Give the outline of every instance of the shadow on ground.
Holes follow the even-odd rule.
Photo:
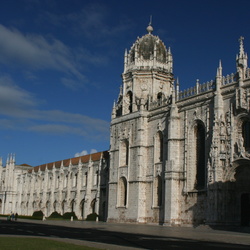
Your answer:
[[[94,228],[85,228],[61,226],[56,225],[40,224],[25,222],[19,222],[1,221],[0,226],[0,235],[15,235],[45,237],[76,240],[102,243],[120,246],[147,249],[203,249],[228,249],[226,248],[235,249],[249,249],[249,246],[245,245],[223,243],[210,241],[203,241],[187,239],[179,237],[158,236],[132,233],[133,229],[133,225],[131,225],[131,233],[118,232],[114,231],[109,231],[102,227]]]

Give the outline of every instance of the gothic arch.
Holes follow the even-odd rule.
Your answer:
[[[158,131],[155,136],[154,145],[154,161],[155,163],[160,162],[164,161],[163,160],[163,135],[162,131]]]
[[[38,205],[39,210],[41,210],[42,206],[42,201],[40,201]]]
[[[162,92],[159,92],[157,95],[157,102],[158,106],[161,106],[163,101],[163,98],[164,96]]]
[[[230,184],[231,189],[230,190],[229,196],[235,208],[235,217],[239,219],[241,221],[237,221],[243,226],[249,226],[250,224],[250,214],[249,216],[250,203],[250,160],[244,159],[239,159],[234,162],[232,166],[230,171],[228,173],[226,181]]]
[[[70,204],[71,212],[75,212],[75,203],[76,203],[74,199],[73,199]]]
[[[91,203],[91,205],[92,213],[96,213],[96,199],[94,198]]]
[[[154,179],[153,195],[154,199],[153,204],[154,207],[160,207],[162,204],[162,179],[160,175],[157,175]]]
[[[28,216],[29,212],[29,202],[27,200],[26,207],[26,213]]]
[[[129,164],[129,142],[126,138],[125,140],[122,140],[120,144],[120,166],[128,166]]]
[[[85,203],[85,199],[83,199],[80,203],[80,204],[81,218],[84,219]]]
[[[33,201],[32,206],[33,211],[36,211],[37,210],[36,201]]]
[[[236,177],[237,169],[241,166],[247,165],[250,166],[250,160],[248,159],[237,159],[239,160],[235,160],[232,164],[230,168],[228,168],[228,170],[226,174],[225,173],[225,177],[224,181],[227,182],[234,182],[236,181]]]
[[[66,200],[63,200],[62,203],[62,216],[66,211]]]
[[[56,199],[53,204],[53,208],[55,212],[56,210],[58,213],[57,207],[58,209],[58,203]]]
[[[119,180],[118,187],[118,206],[122,207],[126,207],[127,205],[127,179],[125,177],[121,177]]]
[[[237,120],[238,140],[238,147],[244,147],[244,151],[250,152],[250,119],[249,115],[245,114],[242,114],[238,116]],[[242,148],[239,148],[239,150],[242,150]]]
[[[25,214],[25,202],[23,200],[21,203],[21,214]]]
[[[133,95],[132,91],[128,91],[125,97],[126,109],[126,113],[132,113],[133,111]]]
[[[188,159],[189,163],[188,164],[189,168],[187,170],[188,179],[187,181],[188,185],[187,186],[189,191],[196,190],[200,190],[205,188],[206,180],[206,130],[203,121],[196,119],[198,120],[195,120],[190,128],[189,132],[188,143],[189,147],[188,154]]]

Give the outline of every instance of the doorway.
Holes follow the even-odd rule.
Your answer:
[[[250,226],[250,193],[245,193],[241,195],[241,226]]]

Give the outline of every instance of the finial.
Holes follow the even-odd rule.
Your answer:
[[[243,42],[244,38],[242,35],[239,39],[240,45],[240,51],[239,55],[240,57],[244,55],[244,49]]]
[[[152,22],[152,14],[150,17],[150,21],[148,26],[147,29],[147,30],[150,35],[153,31]]]
[[[179,78],[177,76],[176,85],[179,86]]]

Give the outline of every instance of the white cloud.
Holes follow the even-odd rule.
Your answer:
[[[15,65],[19,67],[29,68],[36,70],[46,69],[50,69],[57,70],[64,73],[72,75],[80,80],[84,79],[84,75],[80,71],[76,62],[75,53],[68,47],[60,41],[53,38],[47,39],[41,35],[31,34],[24,35],[19,31],[15,29],[9,29],[4,26],[0,24],[0,62],[3,64],[10,64]]]
[[[0,78],[0,115],[2,115],[3,123],[1,124],[1,128],[23,130],[44,133],[63,134],[61,135],[70,134],[77,135],[94,139],[103,138],[108,138],[109,130],[109,122],[80,114],[65,112],[61,110],[42,110],[38,108],[40,101],[29,92],[15,85],[10,77],[5,76],[5,77]]]
[[[37,104],[33,95],[27,91],[21,88],[15,84],[14,83],[10,77],[6,76],[2,76],[1,78],[0,76],[0,114],[19,116],[24,115],[25,112],[26,114],[26,110],[34,109],[34,108]]]
[[[86,150],[82,150],[84,151],[79,152],[74,155],[76,157],[83,156],[88,154],[88,151]],[[91,149],[90,152],[90,154],[96,153],[98,151],[95,149]]]
[[[91,149],[90,154],[96,153],[98,151],[95,149]]]
[[[74,155],[76,157],[83,156],[88,154],[87,150],[82,150],[84,151],[79,152]]]
[[[120,16],[120,20],[116,20],[112,23],[108,22],[111,17],[113,21],[114,20],[112,16],[113,14],[107,6],[103,3],[92,2],[87,4],[86,4],[80,9],[76,11],[66,14],[58,15],[58,13],[46,12],[43,15],[40,20],[42,22],[48,22],[52,25],[59,27],[63,27],[71,31],[73,35],[82,36],[90,40],[95,40],[95,44],[103,46],[112,41],[113,36],[120,36],[127,33],[135,25],[126,15]],[[92,59],[96,60],[95,58]]]

